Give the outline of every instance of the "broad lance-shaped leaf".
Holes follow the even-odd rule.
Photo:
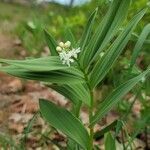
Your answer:
[[[106,133],[104,137],[105,143],[105,150],[116,150],[116,148],[115,139],[111,133],[112,132],[107,132],[109,133]]]
[[[122,22],[123,22],[125,17],[127,13],[130,2],[130,0],[114,0],[110,7],[110,8],[108,12],[101,23],[99,25],[95,33],[91,38],[87,46],[81,54],[80,63],[83,68],[85,68],[89,67],[90,63],[94,56],[95,56],[101,52],[109,43],[113,37],[114,37],[118,30],[118,28]]]
[[[94,12],[93,12],[89,18],[89,19],[83,33],[80,43],[81,50],[85,50],[84,49],[87,45],[91,37],[93,27],[95,19],[97,14],[98,8],[96,8]]]
[[[114,63],[117,59],[123,50],[130,39],[132,31],[133,31],[139,21],[143,16],[145,14],[146,10],[143,10],[137,14],[131,21],[125,29],[118,37],[113,43],[109,49],[107,51],[104,56],[97,61],[92,70],[89,76],[90,78],[90,82],[92,87],[95,87],[105,76],[111,68]]]
[[[45,119],[47,121],[55,128],[59,130],[75,141],[80,145],[86,150],[88,147],[89,139],[89,135],[87,131],[83,125],[78,118],[77,118],[70,113],[70,112],[63,108],[59,107],[53,103],[49,101],[41,99],[39,103],[40,105],[40,111],[42,115]]]
[[[133,67],[140,52],[144,43],[146,40],[146,39],[150,33],[150,24],[149,24],[145,26],[140,36],[139,37],[137,42],[133,50],[133,53],[131,58],[130,67],[131,69]]]
[[[55,40],[50,34],[51,33],[49,33],[45,30],[44,29],[45,38],[49,48],[52,56],[57,56],[58,55],[58,51],[57,53],[56,48],[57,44]]]
[[[83,73],[74,66],[70,67],[66,66],[68,65],[63,65],[58,56],[51,56],[49,57],[39,58],[35,59],[19,60],[14,60],[0,59],[0,62],[3,63],[8,64],[8,66],[4,66],[0,68],[0,70],[8,73],[14,76],[16,76],[22,78],[33,80],[37,80],[46,82],[57,83],[66,84],[79,83],[83,82],[84,78]]]
[[[11,65],[9,66],[0,67],[0,71],[2,71],[14,76],[26,79],[33,80],[41,81],[45,82],[61,84],[72,84],[83,83],[84,81],[84,77],[78,70],[74,69],[67,69],[63,70],[49,71],[32,71],[22,68],[21,68],[14,66]]]
[[[75,104],[76,104],[80,101],[81,101],[89,106],[90,106],[91,102],[90,104],[90,96],[88,88],[86,87],[87,86],[81,83],[77,83],[79,84],[65,85],[52,85],[48,86],[50,87],[58,92],[63,95],[70,100]]]
[[[112,108],[114,106],[122,99],[125,94],[126,94],[143,78],[149,73],[150,73],[150,68],[148,69],[139,75],[129,80],[115,89],[108,97],[107,96],[105,100],[103,100],[103,101],[99,106],[97,111],[93,117],[91,122],[90,126],[93,126],[95,124],[104,117],[104,115],[108,113]]]
[[[0,59],[0,63],[5,63],[7,64],[16,66],[22,68],[32,71],[50,71],[57,70],[68,69],[69,67],[61,62],[59,57],[57,56],[48,56],[50,57],[36,58],[29,59],[23,60],[12,60],[4,59]]]

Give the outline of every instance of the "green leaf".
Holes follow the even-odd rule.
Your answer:
[[[131,79],[119,86],[104,100],[103,101],[99,106],[97,111],[93,117],[91,122],[90,126],[92,126],[98,122],[98,121],[104,117],[104,115],[108,113],[112,108],[114,106],[121,100],[123,96],[129,92],[136,84],[150,72],[150,68],[148,69],[139,75]]]
[[[140,36],[139,37],[137,42],[133,50],[133,54],[132,55],[130,64],[130,68],[132,68],[136,62],[136,60],[141,50],[144,43],[145,43],[146,39],[150,33],[150,24],[149,24],[145,26]]]
[[[87,45],[91,37],[93,27],[95,19],[97,14],[98,8],[95,9],[95,10],[90,16],[87,23],[84,31],[81,39],[80,44],[81,50],[85,50],[84,49]]]
[[[72,139],[68,139],[67,148],[67,150],[80,150],[81,149],[80,145],[79,145],[74,141]]]
[[[48,56],[50,57],[37,58],[22,60],[16,60],[0,59],[1,64],[2,63],[5,63],[11,65],[13,65],[20,68],[26,69],[32,71],[47,71],[60,70],[69,68],[71,67],[69,67],[61,62],[58,56]]]
[[[94,132],[94,139],[98,139],[102,137],[100,136],[104,136],[103,135],[111,130],[116,126],[118,121],[116,120],[114,121],[110,124],[104,128],[99,131],[98,130],[95,134]]]
[[[53,36],[49,34],[51,33],[49,33],[45,30],[44,29],[45,38],[49,48],[52,56],[57,56],[58,54],[58,52],[56,50],[57,43],[53,37],[51,37]]]
[[[90,96],[88,88],[86,87],[87,86],[81,83],[78,84],[66,85],[50,85],[50,87],[58,92],[63,95],[70,100],[75,104],[76,104],[80,101],[81,101],[88,105],[89,107],[91,103],[90,100]]]
[[[49,57],[39,58],[35,59],[19,60],[14,60],[0,59],[0,62],[8,64],[8,66],[6,66],[0,67],[0,70],[8,73],[14,76],[16,76],[22,78],[41,81],[53,83],[68,84],[72,84],[83,83],[84,81],[84,76],[82,72],[75,67],[77,66],[68,67],[67,65],[63,65],[58,56],[51,56]]]
[[[68,26],[65,30],[65,35],[64,36],[66,41],[70,40],[69,41],[71,42],[71,46],[74,47],[76,46],[76,40],[70,28]]]
[[[88,44],[86,49],[81,53],[81,56],[80,63],[83,68],[85,68],[89,67],[91,60],[95,59],[95,57],[99,55],[102,50],[107,46],[108,46],[109,42],[110,42],[117,32],[120,25],[124,20],[124,19],[126,16],[127,12],[130,2],[130,0],[114,0],[110,7],[110,8],[103,20],[99,25],[95,33],[91,38],[91,39]]]
[[[142,18],[146,11],[147,10],[143,10],[137,14],[131,21],[125,29],[118,37],[113,43],[109,49],[107,51],[102,58],[99,58],[99,59],[94,66],[89,76],[90,78],[91,86],[94,87],[102,80],[111,68],[114,63],[117,59],[123,50],[130,39],[132,32],[141,18]]]
[[[20,140],[21,145],[20,143],[21,146],[21,149],[24,150],[24,149],[26,142],[28,136],[31,131],[36,118],[39,114],[39,111],[35,113],[32,118],[28,121],[27,125],[24,129],[23,134],[23,136]]]
[[[116,147],[115,140],[111,133],[109,132],[105,134],[105,139],[104,137],[105,143],[105,150],[116,150]]]
[[[70,112],[63,108],[58,107],[58,106],[51,102],[46,100],[41,99],[39,103],[40,105],[40,110],[42,115],[45,119],[47,121],[55,128],[59,130],[75,141],[85,149],[87,149],[89,141],[89,135],[87,131],[84,127],[82,123],[81,123],[79,119],[78,119],[70,113]]]
[[[26,79],[33,80],[41,81],[46,82],[52,83],[65,84],[71,84],[84,83],[84,77],[82,73],[76,69],[72,68],[71,70],[71,68],[63,70],[49,71],[32,71],[22,68],[21,68],[14,66],[11,65],[9,66],[0,67],[0,70],[14,76]]]
[[[115,138],[119,133],[121,129],[122,129],[124,125],[124,121],[122,120],[118,120],[117,123],[115,133]]]

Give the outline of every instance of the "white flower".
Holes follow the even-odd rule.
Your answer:
[[[74,62],[75,60],[73,59],[76,59],[78,55],[78,52],[79,54],[81,50],[79,49],[81,48],[74,49],[76,48],[71,49],[70,46],[71,48],[71,42],[69,41],[68,40],[65,44],[62,42],[59,43],[59,46],[56,47],[56,49],[59,53],[60,60],[62,61],[62,64],[67,64],[70,68],[70,64]]]
[[[56,49],[59,53],[60,52],[62,51],[62,48],[59,46],[57,46]]]
[[[71,46],[71,42],[69,41],[68,40],[65,44],[65,48],[69,48]]]
[[[70,68],[70,63],[73,63],[75,61],[70,57],[72,56],[68,53],[64,51],[63,51],[59,53],[60,59],[64,65],[65,64],[67,64]]]
[[[59,45],[62,49],[63,48],[65,47],[65,44],[62,42],[60,42]]]
[[[69,52],[72,57],[77,58],[77,54],[80,53],[81,49],[80,51],[80,48],[76,48],[78,49],[73,49],[70,51]]]

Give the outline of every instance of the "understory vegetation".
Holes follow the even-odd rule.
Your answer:
[[[7,84],[9,81],[4,80],[4,84],[7,92],[2,92],[4,88],[0,88],[1,94],[0,104],[3,100],[4,93],[9,96],[10,93],[16,94],[25,95],[30,91],[30,101],[33,96],[36,102],[29,112],[27,103],[27,97],[25,97],[24,105],[19,103],[16,107],[21,107],[21,111],[13,113],[12,119],[16,121],[13,127],[19,134],[4,131],[0,131],[0,148],[7,149],[15,149],[19,150],[26,149],[32,149],[89,150],[98,150],[102,149],[107,150],[150,149],[150,143],[149,135],[150,129],[150,82],[149,78],[150,70],[150,58],[149,54],[150,40],[150,3],[145,0],[134,1],[130,0],[96,1],[94,0],[81,6],[70,7],[61,5],[54,3],[39,5],[31,4],[30,6],[0,2],[0,43],[5,45],[0,47],[0,71],[4,73],[0,80],[0,84],[7,74],[18,78],[16,82],[11,83],[13,90],[8,94]],[[9,48],[14,52],[13,57],[3,53]],[[20,131],[18,125],[22,119],[23,124]],[[42,123],[38,126],[37,119],[42,118]],[[23,118],[23,115],[31,113],[30,117]],[[9,38],[10,43],[4,40],[4,36]],[[55,91],[56,93],[55,97],[50,94]],[[30,86],[26,86],[27,82],[31,82]],[[56,101],[56,95],[61,97]],[[34,107],[35,111],[31,112]],[[6,107],[7,104],[1,107]]]

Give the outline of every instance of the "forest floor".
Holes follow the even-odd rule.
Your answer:
[[[55,100],[60,99],[57,93],[43,86],[39,83],[34,82],[30,81],[24,81],[8,75],[3,73],[0,73],[0,132],[3,133],[13,136],[14,135],[20,135],[24,130],[28,122],[38,110],[38,99],[40,98],[51,99]],[[6,35],[2,34],[0,34],[0,57],[3,58],[17,58],[21,56],[17,54],[21,51],[22,53],[22,49],[19,45],[19,47],[16,46],[14,39]],[[39,124],[37,124],[42,131],[43,121],[39,121]],[[29,146],[30,147],[34,147],[35,145],[35,141],[33,142],[31,141],[36,139],[31,139],[30,141],[31,145],[33,144],[33,146]]]

